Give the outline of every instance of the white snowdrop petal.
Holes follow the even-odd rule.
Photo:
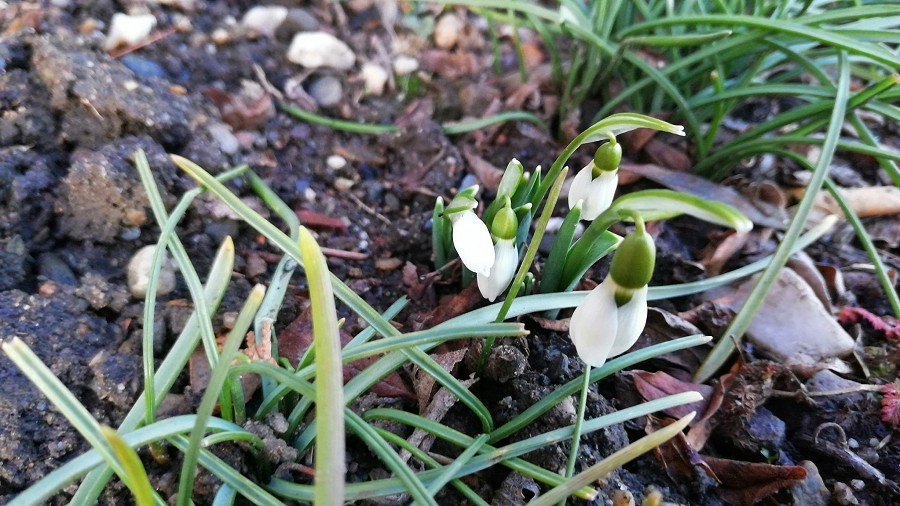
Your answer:
[[[609,353],[609,357],[614,357],[624,353],[632,347],[641,335],[646,325],[648,311],[647,308],[647,296],[648,288],[645,286],[634,292],[632,299],[624,305],[618,308],[618,324],[616,337]]]
[[[589,294],[575,310],[570,320],[569,330],[570,336],[582,361],[593,367],[601,367],[609,356],[609,351],[613,345],[616,338],[618,324],[617,309],[614,299],[615,286],[609,276],[607,279],[593,290]]]
[[[591,162],[577,173],[571,182],[568,197],[568,204],[570,209],[574,208],[580,199],[581,200],[586,201],[588,198],[588,191],[592,178],[592,171],[593,163]],[[583,206],[587,203],[585,202]]]
[[[591,182],[588,188],[589,195],[583,206],[582,219],[589,220],[594,220],[604,211],[609,207],[613,200],[618,182],[618,178],[617,171],[604,171],[596,178]]]
[[[487,226],[471,211],[462,211],[454,221],[453,226],[453,242],[459,256],[464,265],[473,272],[488,275],[495,260],[494,246]]]
[[[488,276],[482,274],[478,274],[477,279],[479,289],[483,297],[492,302],[502,293],[506,290],[514,276],[518,265],[518,251],[513,240],[500,240],[495,246],[495,260]]]

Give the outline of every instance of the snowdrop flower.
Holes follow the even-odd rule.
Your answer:
[[[479,204],[474,197],[478,190],[478,185],[474,185],[459,192],[455,198],[450,202],[444,214],[452,223],[453,227],[452,234],[454,246],[463,264],[472,271],[479,274],[488,275],[495,262],[495,251],[493,241],[487,227],[473,211]]]
[[[571,182],[568,198],[569,207],[573,209],[578,202],[582,200],[582,219],[593,220],[609,207],[613,200],[618,182],[617,170],[622,156],[622,146],[612,137],[609,142],[598,148],[592,161],[578,172]]]
[[[644,329],[647,317],[647,285],[652,275],[655,262],[655,245],[651,236],[645,232],[643,220],[635,213],[636,230],[624,239],[614,254],[611,270],[607,278],[588,295],[576,309],[570,320],[570,335],[579,356],[585,363],[593,367],[601,367],[608,358],[622,354],[634,345]]]
[[[491,229],[498,240],[494,246],[495,260],[488,274],[478,273],[477,278],[477,283],[482,296],[492,302],[508,287],[514,276],[518,265],[518,249],[516,245],[516,234],[518,227],[518,221],[515,213],[510,206],[507,197],[507,205],[498,212],[493,221]]]

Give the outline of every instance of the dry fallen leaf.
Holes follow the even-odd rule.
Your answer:
[[[709,400],[712,396],[714,388],[707,385],[687,382],[679,380],[663,372],[656,372],[638,371],[624,373],[632,378],[635,387],[646,402],[679,393],[694,391],[699,393],[703,396],[703,400],[688,404],[676,406],[663,411],[674,418],[682,418],[691,412],[695,412],[699,415],[692,421],[691,426],[708,418],[717,406],[711,406]]]
[[[900,188],[893,186],[870,186],[872,187],[840,188],[839,191],[852,210],[861,218],[894,215],[900,214]],[[840,207],[830,193],[823,191],[816,196],[815,205],[828,213],[843,216]],[[806,188],[796,188],[791,193],[798,198],[802,198]]]

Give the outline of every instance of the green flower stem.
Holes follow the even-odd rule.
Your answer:
[[[552,215],[567,173],[567,168],[560,171],[550,191],[547,202],[537,223],[532,237],[523,259],[511,284],[506,297],[496,318],[495,322],[499,323],[504,321],[511,305],[515,299],[535,258],[548,223]],[[489,336],[485,341],[480,355],[478,371],[482,374],[490,354],[495,338]]]
[[[344,502],[345,440],[343,386],[343,373],[341,361],[341,345],[333,293],[325,258],[314,238],[304,226],[299,228],[299,245],[305,267],[311,301],[316,369],[316,381],[317,417],[315,465],[315,505],[341,506]]]
[[[583,378],[577,411],[576,420],[573,429],[573,434],[571,442],[567,465],[564,476],[569,479],[573,476],[578,454],[582,432],[582,427],[584,420],[587,398],[591,382],[591,366],[587,364],[583,364],[584,369]]]
[[[743,306],[694,376],[695,382],[704,382],[723,366],[734,350],[735,341],[741,339],[762,305],[771,285],[775,282],[788,259],[794,244],[800,236],[816,197],[823,184],[833,157],[844,120],[849,92],[850,73],[847,55],[841,51],[839,59],[840,74],[834,110],[820,157],[805,194],[798,206],[793,219],[771,262],[748,296]]]

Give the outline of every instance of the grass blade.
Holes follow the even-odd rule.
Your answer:
[[[343,494],[345,463],[343,372],[340,358],[341,348],[335,303],[326,260],[314,238],[305,227],[300,227],[299,246],[304,262],[311,300],[316,370],[316,415],[317,421],[315,467],[315,504],[338,506],[344,503]]]

